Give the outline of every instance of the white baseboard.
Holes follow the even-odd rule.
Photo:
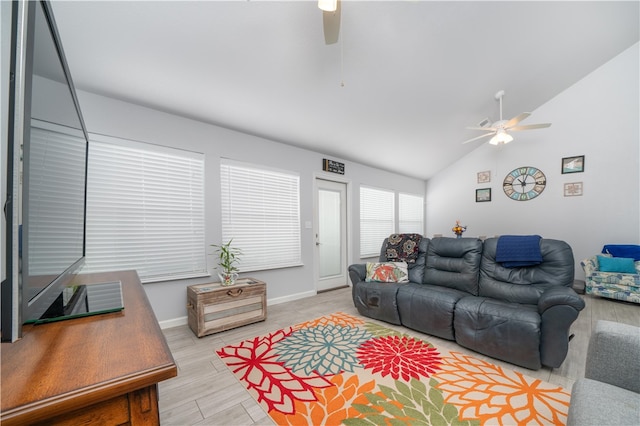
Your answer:
[[[188,316],[183,316],[185,317],[181,317],[162,321],[158,321],[161,329],[166,329],[189,324],[188,323]]]
[[[305,292],[267,300],[267,306],[280,304],[313,296],[317,295],[317,291],[316,290]],[[166,329],[186,325],[188,324],[188,318],[189,317],[185,316],[167,320],[159,321],[160,329]]]
[[[305,298],[310,297],[317,295],[317,291],[313,290],[307,292],[294,294],[281,297],[267,300],[267,305],[275,305],[288,302]]]

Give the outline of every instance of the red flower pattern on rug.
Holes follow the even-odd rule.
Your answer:
[[[255,394],[257,401],[266,403],[269,411],[274,410],[289,414],[294,412],[295,401],[316,401],[317,397],[314,392],[314,388],[322,388],[331,386],[331,381],[317,374],[306,376],[298,376],[285,367],[283,362],[276,361],[278,356],[273,350],[273,345],[292,333],[292,327],[275,332],[264,337],[258,337],[242,342],[237,346],[227,346],[217,351],[218,355],[241,381],[245,383],[249,391]]]
[[[378,337],[370,340],[361,345],[357,353],[362,365],[374,373],[379,373],[384,377],[389,375],[395,380],[401,379],[408,382],[412,377],[416,379],[427,378],[440,369],[441,358],[437,350],[431,345],[421,340],[405,336],[401,337],[395,335]]]

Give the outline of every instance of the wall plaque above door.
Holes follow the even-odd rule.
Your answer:
[[[325,171],[334,173],[343,174],[345,173],[345,167],[344,163],[339,162],[332,160],[327,159],[323,159],[323,163],[322,170]]]

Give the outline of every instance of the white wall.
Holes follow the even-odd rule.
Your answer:
[[[305,222],[313,222],[313,186],[315,176],[343,179],[349,182],[352,212],[350,216],[351,240],[349,262],[359,262],[359,212],[358,205],[360,184],[424,195],[425,189],[424,181],[375,169],[344,160],[346,172],[344,176],[321,172],[322,159],[326,157],[321,154],[215,126],[92,94],[79,91],[78,95],[88,131],[113,136],[201,152],[205,154],[205,189],[206,245],[221,243],[221,226],[219,174],[219,162],[222,157],[293,171],[300,173],[302,238],[302,259],[305,266],[266,271],[254,272],[247,274],[267,282],[267,299],[273,303],[315,294],[315,268],[313,264],[315,244],[313,229],[305,228]],[[156,314],[160,322],[186,317],[186,285],[212,280],[199,279],[146,284],[145,289]],[[209,255],[209,270],[213,272],[215,263]]]
[[[536,233],[545,237],[563,239],[572,245],[577,261],[595,253],[606,243],[636,243],[640,242],[639,102],[639,48],[637,44],[533,112],[527,122],[553,122],[552,128],[516,133],[514,143],[498,148],[484,144],[429,181],[425,188],[425,182],[346,161],[345,179],[350,183],[351,212],[350,263],[359,261],[359,184],[416,193],[426,193],[427,235],[438,233],[452,235],[450,229],[457,218],[470,227],[465,235],[524,234]],[[202,152],[206,154],[206,243],[220,243],[221,235],[219,201],[219,158],[224,157],[296,171],[301,175],[301,224],[313,220],[313,180],[316,175],[338,176],[321,172],[321,154],[88,93],[79,92],[79,98],[88,129],[92,132]],[[315,293],[314,244],[312,230],[302,227],[303,267],[251,273],[268,283],[268,298],[273,303]],[[502,179],[511,169],[525,165],[536,166],[545,172],[549,183],[543,194],[532,201],[518,202],[508,199],[502,192]],[[186,316],[186,286],[205,279],[148,284],[145,288],[159,320],[168,321]],[[560,171],[561,157],[586,155],[585,173],[561,175]],[[585,194],[581,197],[563,198],[563,183],[583,181]],[[475,188],[493,188],[493,202],[475,204]],[[493,176],[489,185],[476,183],[476,172],[490,169]],[[6,33],[7,9],[2,1],[2,34]],[[3,37],[2,72],[6,71],[5,37]],[[1,105],[5,108],[6,94],[3,89]],[[578,276],[583,275],[579,265],[576,270]],[[213,271],[213,259],[208,260]]]
[[[576,263],[576,278],[584,279],[584,274],[578,261],[601,251],[603,244],[638,244],[640,240],[640,142],[639,45],[636,44],[533,112],[524,124],[552,122],[551,128],[513,133],[515,140],[509,144],[497,147],[481,142],[478,148],[428,181],[426,194],[427,236],[436,233],[453,236],[451,229],[457,218],[468,227],[465,236],[512,234],[538,234],[544,237],[565,240],[572,246]],[[547,186],[543,193],[533,200],[522,202],[508,199],[502,189],[502,181],[508,172],[519,166],[532,166],[541,169],[547,177]],[[585,173],[561,174],[561,158],[585,154]],[[563,197],[563,184],[569,182],[584,182],[584,196]],[[492,202],[475,203],[475,188],[492,187]],[[491,183],[477,184],[476,172],[491,170]]]

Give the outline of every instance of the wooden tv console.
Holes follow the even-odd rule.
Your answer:
[[[70,424],[159,424],[157,383],[177,375],[177,367],[135,270],[120,272],[80,275],[77,280],[78,285],[121,280],[125,307],[122,311],[43,324],[23,326],[23,339],[13,343],[1,343],[1,389],[0,422],[3,426],[43,423],[49,425]]]

